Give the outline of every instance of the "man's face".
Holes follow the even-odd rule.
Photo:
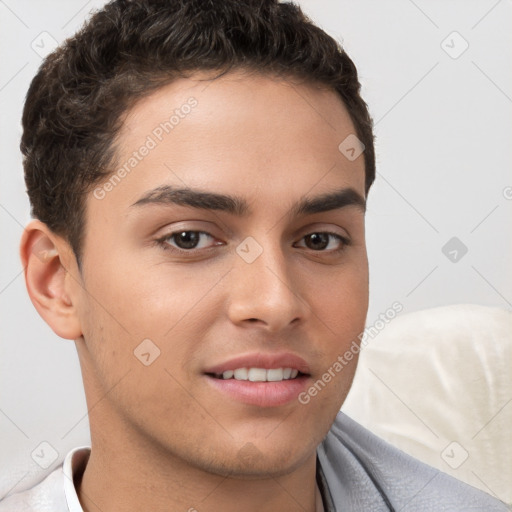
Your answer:
[[[349,389],[356,366],[356,357],[337,372],[331,368],[364,329],[368,296],[368,273],[364,231],[364,210],[353,198],[364,197],[364,155],[350,160],[339,151],[339,144],[356,131],[343,104],[334,92],[238,72],[213,81],[179,80],[138,102],[128,113],[117,143],[119,177],[88,195],[82,277],[78,308],[83,335],[77,342],[88,401],[93,444],[101,436],[106,444],[121,440],[135,451],[149,449],[206,471],[243,477],[287,473],[311,458],[331,425]],[[249,378],[278,380],[270,382],[218,378],[236,368],[262,368],[248,372]],[[174,188],[236,197],[240,204],[209,196],[171,195]],[[342,193],[337,199],[297,211],[297,204],[330,193]],[[304,393],[331,369],[331,379],[307,402]],[[299,370],[298,377],[282,380],[291,372],[279,368]]]

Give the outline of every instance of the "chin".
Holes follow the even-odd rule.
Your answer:
[[[265,452],[260,451],[253,443],[248,442],[232,458],[221,460],[216,459],[208,465],[208,472],[228,477],[233,479],[246,480],[258,480],[262,479],[275,478],[289,474],[303,464],[311,457],[312,453],[311,449],[306,451],[303,444],[299,443],[285,449],[279,450],[274,446]],[[300,446],[300,453],[296,451]]]

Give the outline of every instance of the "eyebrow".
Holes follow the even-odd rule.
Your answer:
[[[251,214],[249,203],[241,197],[204,191],[188,188],[178,188],[168,185],[164,185],[148,191],[129,207],[140,207],[152,204],[171,205],[181,205],[199,209],[221,211],[238,216],[246,216]],[[303,197],[297,203],[293,205],[289,213],[290,216],[303,216],[353,206],[365,212],[366,206],[366,201],[354,188],[345,188],[339,190],[322,194],[312,198]]]

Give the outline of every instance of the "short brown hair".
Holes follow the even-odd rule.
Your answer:
[[[373,125],[367,106],[361,97],[356,67],[339,43],[310,21],[297,4],[268,0],[114,0],[95,13],[81,29],[46,58],[31,83],[24,107],[21,146],[27,190],[32,207],[32,215],[48,225],[50,229],[68,240],[80,265],[85,213],[85,195],[99,182],[109,175],[115,162],[114,140],[122,124],[123,114],[140,98],[180,77],[186,77],[195,71],[218,70],[220,74],[239,68],[301,79],[325,85],[337,92],[348,110],[358,137],[364,145],[366,194],[375,178],[375,163]]]

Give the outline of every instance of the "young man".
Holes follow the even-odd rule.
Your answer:
[[[344,51],[291,4],[265,0],[246,2],[231,0],[118,0],[107,5],[77,34],[47,58],[30,86],[24,111],[22,147],[26,181],[35,219],[27,226],[20,246],[27,286],[33,305],[58,336],[76,341],[89,411],[92,446],[70,451],[63,464],[36,487],[3,500],[0,510],[102,511],[170,511],[507,510],[504,504],[399,452],[338,412],[350,388],[357,361],[357,341],[364,327],[368,302],[368,272],[364,228],[365,202],[375,174],[372,122],[361,96],[356,69]],[[352,350],[355,357],[342,366],[338,356]]]

